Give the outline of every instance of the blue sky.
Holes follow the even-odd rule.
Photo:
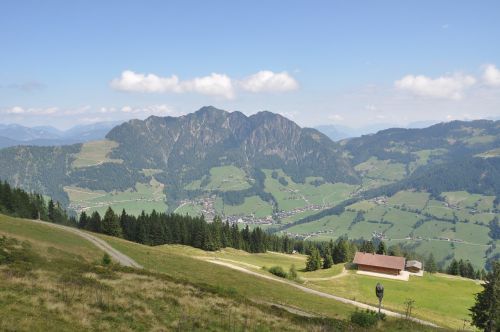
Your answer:
[[[500,2],[494,1],[147,1],[6,1],[0,3],[0,122],[15,122],[30,125],[49,124],[63,128],[87,122],[146,117],[151,114],[178,115],[194,111],[205,104],[251,114],[261,110],[268,110],[286,115],[301,125],[338,124],[356,127],[376,123],[406,124],[414,121],[429,120],[442,121],[500,116]]]

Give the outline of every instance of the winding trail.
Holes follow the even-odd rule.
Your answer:
[[[32,220],[33,222],[45,225],[51,227],[61,229],[77,235],[87,240],[93,244],[97,247],[110,255],[112,259],[125,266],[137,268],[144,268],[136,262],[131,258],[112,247],[108,243],[101,239],[93,235],[73,227],[66,226],[43,221],[36,220]]]

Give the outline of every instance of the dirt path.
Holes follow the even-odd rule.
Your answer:
[[[62,229],[77,235],[89,241],[100,249],[109,254],[112,259],[125,266],[139,268],[143,268],[142,266],[129,257],[117,250],[112,247],[105,241],[93,235],[73,227],[65,226],[47,222],[35,220],[31,220],[34,222],[56,228]]]
[[[325,281],[340,278],[344,277],[348,275],[348,271],[344,268],[342,270],[339,274],[329,277],[306,278],[302,277],[303,280],[308,281]]]
[[[206,261],[220,265],[249,274],[262,278],[267,279],[286,284],[290,286],[298,289],[310,294],[316,295],[322,297],[331,299],[347,304],[353,305],[360,308],[378,311],[378,308],[370,305],[330,294],[315,290],[289,281],[284,279],[280,279],[248,270],[242,267],[218,260],[214,259],[211,259]],[[388,316],[399,318],[404,318],[406,317],[402,314],[384,309],[380,310]],[[423,320],[416,318],[410,318],[411,320],[421,324],[434,327],[438,327],[436,324]]]

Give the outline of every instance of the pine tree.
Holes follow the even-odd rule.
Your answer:
[[[498,331],[500,328],[500,262],[493,262],[492,271],[486,276],[485,283],[482,285],[484,290],[476,295],[476,303],[471,309],[472,324],[477,327],[483,329],[488,332]]]
[[[94,232],[101,233],[102,231],[102,227],[101,218],[98,212],[96,211],[94,211],[91,216],[89,221],[87,225],[87,230]]]
[[[49,221],[54,222],[55,222],[56,217],[55,214],[55,205],[53,200],[51,199],[50,198],[48,205],[48,215]]]
[[[428,258],[425,264],[425,270],[430,273],[434,273],[437,272],[437,267],[433,253],[430,253]]]
[[[78,224],[78,228],[86,229],[89,221],[89,219],[85,211],[83,211],[80,215]]]
[[[102,220],[102,228],[101,232],[104,234],[114,236],[120,237],[122,234],[118,216],[115,214],[111,207],[108,207],[108,208]]]
[[[317,270],[321,268],[321,259],[320,254],[317,248],[313,247],[311,250],[310,254],[307,259],[306,266],[306,270],[309,271],[313,271]]]
[[[385,255],[387,253],[385,244],[382,240],[379,244],[378,248],[376,253],[381,255]]]
[[[331,254],[327,252],[324,258],[323,263],[323,269],[327,269],[332,267],[333,263],[332,255]]]
[[[375,249],[372,241],[364,241],[360,249],[360,251],[364,252],[365,253],[375,253]]]
[[[333,263],[336,264],[346,262],[348,261],[349,251],[349,247],[348,243],[345,238],[340,238],[334,246],[333,248],[332,255]]]
[[[459,266],[458,262],[454,259],[453,259],[448,267],[447,272],[448,274],[453,275],[459,275],[460,273]]]

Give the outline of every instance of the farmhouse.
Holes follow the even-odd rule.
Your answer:
[[[357,265],[358,269],[359,270],[363,271],[381,273],[393,275],[399,275],[401,271],[405,270],[405,258],[403,257],[382,255],[369,253],[356,252],[353,263]]]
[[[421,271],[422,269],[422,263],[416,260],[410,260],[406,262],[406,270],[413,273],[417,273]]]

